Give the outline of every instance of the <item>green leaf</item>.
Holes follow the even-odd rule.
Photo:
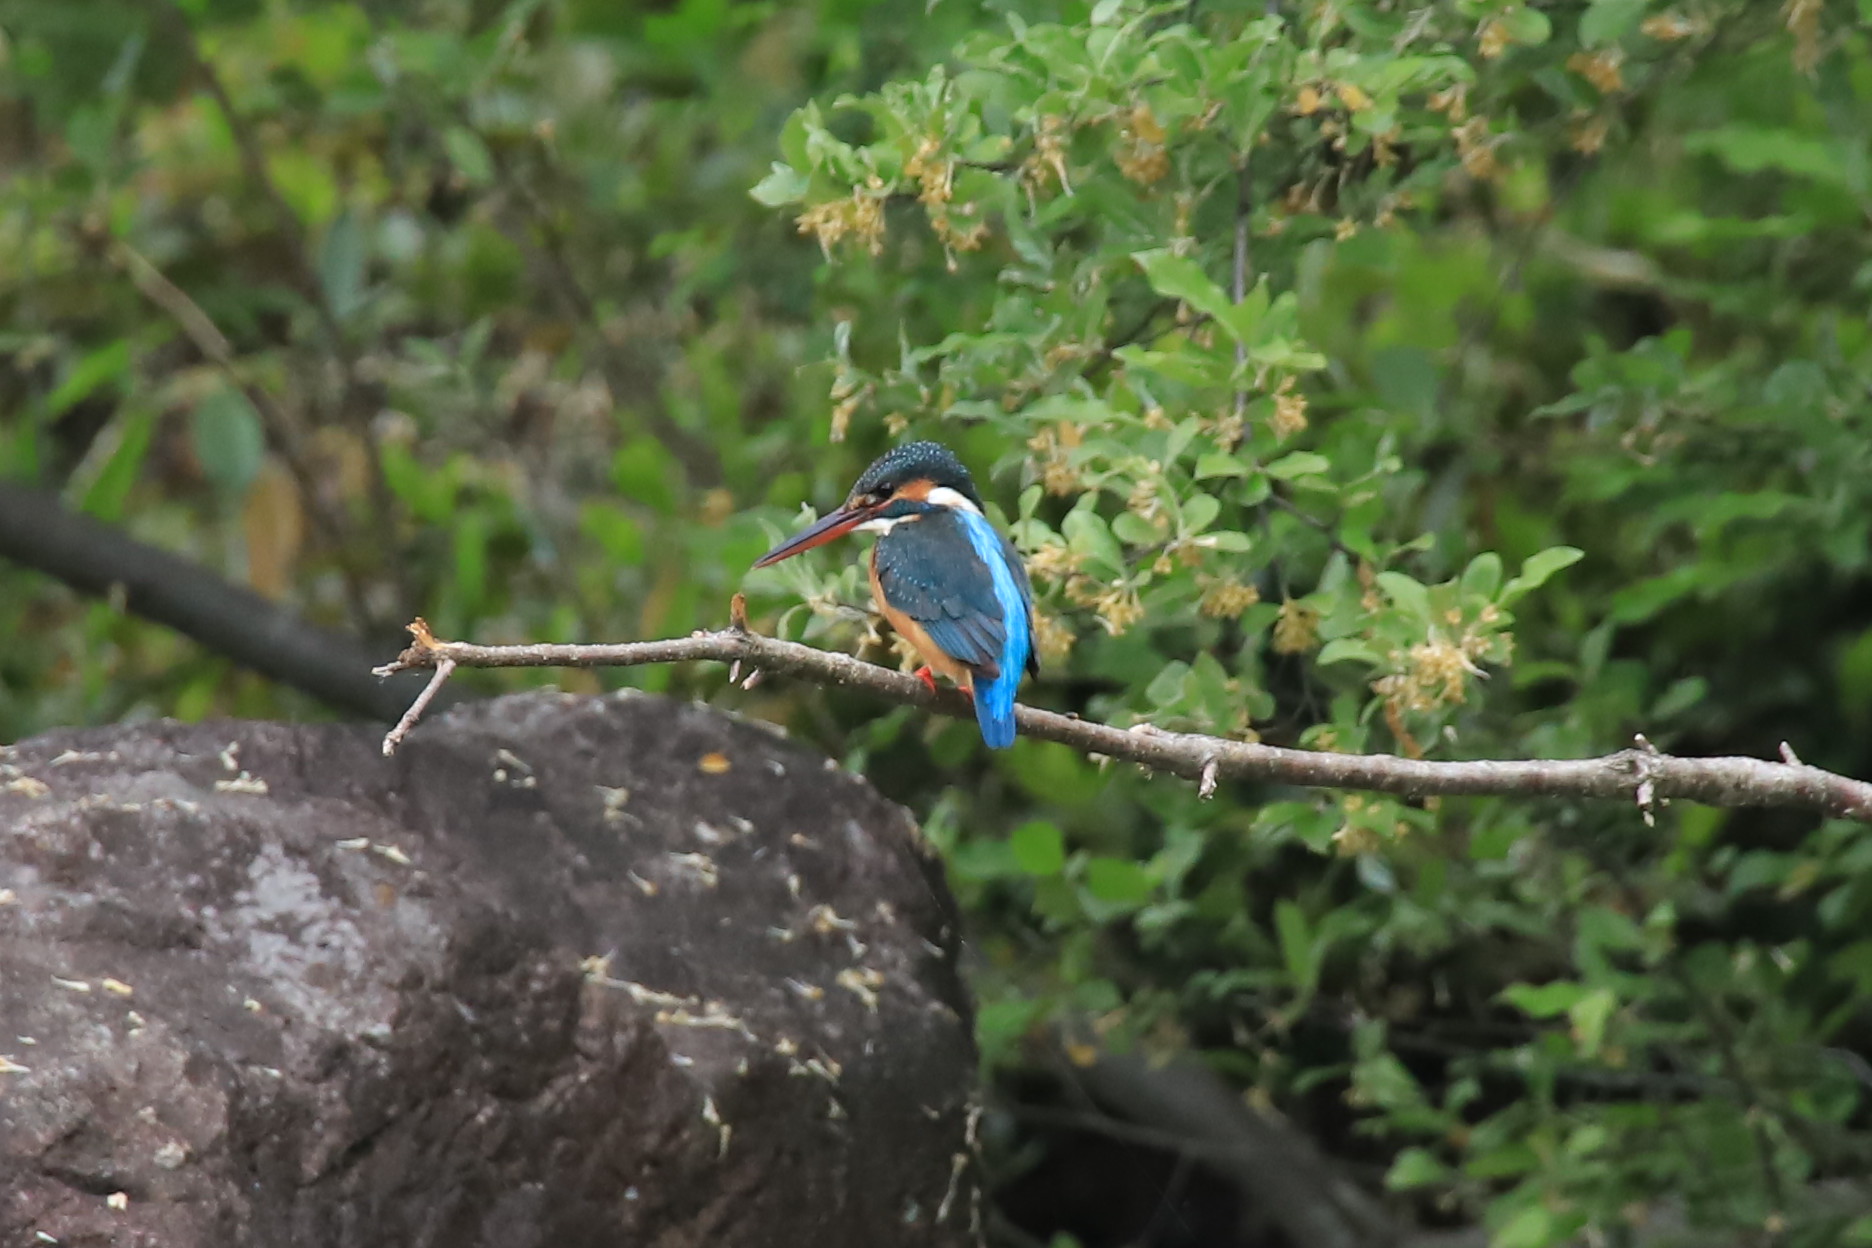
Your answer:
[[[1562,980],[1536,986],[1524,983],[1512,984],[1499,994],[1502,998],[1531,1017],[1548,1018],[1557,1016],[1568,1011],[1586,997],[1588,990],[1580,983]]]
[[[1589,1057],[1596,1056],[1602,1047],[1607,1023],[1616,1011],[1619,1001],[1610,989],[1602,987],[1593,989],[1569,1007],[1567,1011],[1575,1033],[1576,1041],[1582,1054]]]
[[[1461,576],[1460,587],[1464,595],[1472,595],[1493,601],[1500,587],[1504,566],[1499,555],[1491,551],[1479,554],[1472,559]]]
[[[1071,511],[1062,519],[1061,529],[1069,548],[1074,552],[1103,565],[1103,570],[1110,575],[1123,575],[1127,569],[1127,561],[1118,542],[1113,536],[1103,517],[1088,507],[1081,506]]]
[[[1133,258],[1143,270],[1152,287],[1160,294],[1183,301],[1196,311],[1220,321],[1225,319],[1232,305],[1228,297],[1195,261],[1164,248],[1134,253]]]
[[[1149,875],[1139,863],[1128,859],[1095,855],[1086,861],[1086,886],[1094,898],[1107,904],[1133,906],[1140,904],[1149,898],[1154,887]]]
[[[1568,546],[1559,546],[1540,551],[1525,561],[1519,575],[1509,581],[1502,591],[1499,601],[1503,605],[1509,605],[1541,586],[1555,574],[1584,558],[1584,550]]]
[[[789,165],[779,162],[773,162],[769,174],[753,187],[749,193],[755,200],[766,206],[775,207],[798,202],[804,199],[810,186],[809,178]]]
[[[192,444],[195,455],[209,481],[224,496],[236,497],[244,493],[258,472],[265,454],[265,438],[259,417],[245,395],[235,388],[223,386],[209,393],[197,405],[191,417]]]
[[[1064,869],[1065,853],[1062,833],[1056,825],[1042,821],[1033,821],[1018,827],[1009,839],[1015,859],[1023,871],[1034,876],[1056,876]]]
[[[1313,452],[1295,451],[1266,465],[1264,472],[1276,479],[1286,480],[1309,475],[1322,475],[1329,471],[1332,462],[1324,456]]]
[[[1110,528],[1112,534],[1121,541],[1132,546],[1153,546],[1161,540],[1161,534],[1157,528],[1133,513],[1127,511],[1121,513],[1112,520]]]
[[[1499,17],[1514,43],[1529,47],[1536,47],[1546,43],[1551,36],[1551,22],[1544,13],[1532,7],[1524,6],[1508,10]]]
[[[1377,583],[1399,609],[1421,621],[1429,621],[1432,617],[1427,587],[1404,573],[1393,571],[1377,573]]]
[[[347,207],[338,214],[328,227],[319,247],[316,266],[321,287],[334,315],[341,323],[348,322],[363,302],[364,282],[367,253],[365,233],[353,211]]]
[[[1531,1205],[1522,1209],[1495,1233],[1490,1241],[1491,1248],[1548,1248],[1557,1239],[1553,1215],[1541,1205]]]
[[[1316,987],[1323,941],[1309,924],[1303,910],[1295,902],[1283,900],[1276,904],[1274,919],[1281,954],[1294,990],[1303,997],[1310,997]]]
[[[119,520],[151,445],[156,424],[155,413],[149,410],[138,410],[115,422],[103,437],[115,438],[115,444],[78,502],[80,510],[109,522]]]
[[[444,149],[457,174],[470,183],[484,186],[492,183],[494,176],[494,162],[486,145],[478,134],[464,126],[455,126],[447,129],[442,136]]]
[[[129,369],[131,361],[131,347],[128,338],[120,338],[83,356],[71,369],[65,378],[47,397],[45,402],[47,414],[56,417],[97,390],[103,384],[121,379]]]
[[[1236,455],[1220,452],[1206,452],[1198,458],[1193,475],[1198,481],[1219,477],[1238,477],[1247,475],[1251,467]]]
[[[1354,661],[1376,667],[1380,664],[1378,656],[1365,641],[1350,636],[1326,642],[1314,659],[1315,665],[1324,666],[1339,662]]]
[[[1181,518],[1184,531],[1188,534],[1198,534],[1205,530],[1220,514],[1220,503],[1214,496],[1206,493],[1198,493],[1187,498],[1183,501]]]
[[[1445,1181],[1452,1177],[1450,1168],[1425,1149],[1418,1147],[1408,1147],[1401,1151],[1393,1163],[1385,1178],[1385,1185],[1388,1190],[1397,1191],[1409,1190]]]
[[[1180,660],[1168,660],[1154,675],[1145,689],[1145,697],[1155,706],[1161,708],[1180,703],[1185,696],[1187,680],[1191,672],[1190,665]]]
[[[1648,8],[1650,0],[1592,0],[1580,21],[1579,36],[1582,45],[1591,48],[1616,42],[1634,29]]]

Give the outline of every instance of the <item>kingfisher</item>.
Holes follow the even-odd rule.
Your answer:
[[[876,460],[862,473],[842,506],[763,555],[753,566],[761,569],[854,531],[878,533],[869,561],[871,591],[879,609],[896,631],[911,642],[926,662],[915,674],[934,691],[936,674],[943,674],[971,695],[984,742],[991,748],[1007,748],[1015,740],[1014,699],[1023,671],[1038,675],[1030,581],[1012,543],[985,518],[982,500],[966,467],[946,446],[927,440],[902,445]]]

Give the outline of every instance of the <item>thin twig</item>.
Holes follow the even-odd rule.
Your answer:
[[[1655,800],[1682,799],[1720,807],[1757,806],[1801,809],[1872,824],[1872,784],[1808,766],[1743,757],[1681,758],[1636,748],[1592,759],[1435,761],[1386,755],[1343,754],[1292,749],[1139,725],[1128,730],[1021,705],[1015,709],[1018,730],[1028,738],[1061,743],[1088,754],[1123,761],[1200,782],[1211,765],[1216,779],[1383,792],[1411,798],[1450,796],[1564,797],[1632,802],[1643,783]],[[547,644],[486,646],[435,639],[419,620],[412,627],[413,644],[394,661],[374,670],[381,676],[449,661],[465,667],[623,667],[692,661],[739,662],[768,673],[859,689],[889,701],[971,719],[973,706],[959,690],[932,691],[913,676],[838,653],[764,636],[738,626],[685,637],[605,645]]]
[[[1234,231],[1231,282],[1231,299],[1237,306],[1245,300],[1251,269],[1250,246],[1250,219],[1252,207],[1249,159],[1244,155],[1237,176],[1237,193],[1234,211]],[[1234,397],[1234,416],[1239,420],[1245,416],[1248,395],[1245,385],[1238,385]],[[1235,365],[1238,372],[1246,366],[1247,352],[1245,343],[1238,342],[1235,351]]]
[[[413,728],[455,669],[456,664],[453,660],[444,659],[436,664],[432,678],[394,727],[387,733],[382,744],[382,751],[385,757],[392,756],[402,741]]]

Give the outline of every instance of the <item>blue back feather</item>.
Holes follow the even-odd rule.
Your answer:
[[[991,748],[1011,747],[1016,735],[1014,715],[1015,695],[1031,652],[1028,601],[1008,562],[1008,549],[1000,535],[985,518],[958,508],[955,513],[975,550],[990,571],[1007,633],[999,665],[1000,673],[992,682],[975,684],[975,707],[984,742]]]

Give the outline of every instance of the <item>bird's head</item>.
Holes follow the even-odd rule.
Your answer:
[[[981,513],[983,504],[968,470],[949,449],[936,442],[920,441],[900,446],[876,460],[861,475],[842,506],[766,553],[752,566],[765,567],[854,531],[887,531],[893,524],[944,509],[956,508]]]

